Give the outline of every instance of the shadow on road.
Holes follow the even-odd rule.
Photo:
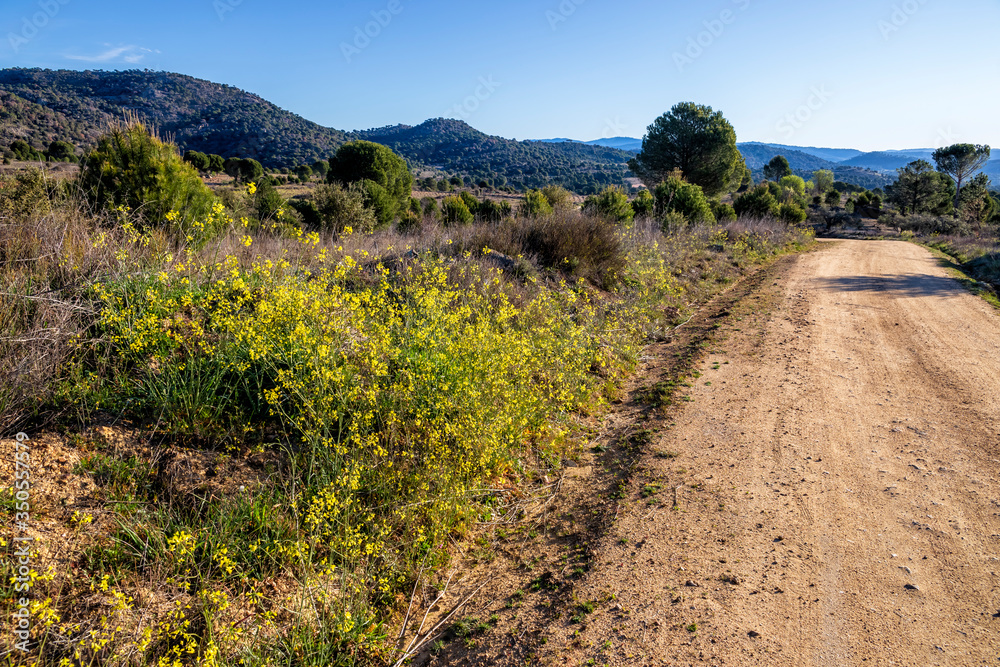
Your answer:
[[[905,274],[901,275],[877,276],[846,276],[826,278],[817,281],[824,287],[834,291],[857,292],[888,292],[900,297],[919,297],[930,296],[947,297],[961,294],[966,291],[961,284],[954,279],[923,274]]]

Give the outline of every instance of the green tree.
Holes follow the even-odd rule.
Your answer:
[[[474,216],[477,215],[480,204],[479,200],[469,192],[463,190],[457,196],[462,199],[468,209]]]
[[[342,145],[331,160],[326,180],[331,183],[338,182],[346,184],[357,182],[365,182],[370,204],[376,206],[376,215],[382,225],[388,225],[394,220],[399,211],[405,210],[412,191],[413,177],[404,159],[385,146],[367,141],[354,141]]]
[[[981,230],[982,224],[994,216],[997,210],[995,200],[991,197],[989,189],[990,185],[990,179],[986,174],[980,173],[967,182],[960,195],[960,216],[977,231]]]
[[[733,207],[736,213],[740,217],[762,218],[778,215],[778,202],[766,185],[759,185],[737,198],[734,202]]]
[[[322,228],[339,233],[350,227],[354,232],[369,233],[374,230],[376,223],[375,212],[365,205],[365,191],[362,183],[353,183],[347,186],[338,183],[318,185],[313,192],[313,202],[317,210]]]
[[[161,140],[134,117],[123,122],[115,124],[98,142],[97,147],[85,158],[80,175],[80,187],[87,196],[92,207],[97,210],[110,210],[123,206],[128,207],[145,225],[167,225],[168,213],[176,213],[172,226],[184,231],[190,229],[193,221],[207,222],[217,198],[203,182],[194,168],[183,161],[175,145]]]
[[[937,166],[938,170],[948,175],[955,181],[956,187],[954,202],[955,209],[959,209],[959,200],[963,182],[984,166],[990,159],[990,149],[989,145],[955,144],[948,147],[937,149],[933,154],[933,158]]]
[[[777,212],[777,217],[781,220],[789,224],[799,224],[805,221],[807,217],[805,210],[793,202],[786,202],[779,205]]]
[[[208,171],[215,174],[222,173],[224,170],[225,159],[220,155],[216,154],[209,154],[209,167]]]
[[[815,189],[821,196],[824,195],[832,189],[835,178],[834,172],[830,170],[818,170],[813,173],[813,181]]]
[[[583,205],[583,210],[587,212],[621,225],[631,225],[634,218],[634,211],[627,196],[621,188],[614,186],[609,186],[600,193],[586,198]]]
[[[196,151],[189,150],[184,153],[184,161],[187,162],[200,172],[208,172],[211,165],[211,162],[207,154]]]
[[[26,142],[22,140],[16,140],[10,144],[10,148],[13,154],[15,160],[24,161],[45,161],[45,156],[39,151],[35,149]]]
[[[538,190],[531,189],[526,192],[523,200],[518,211],[525,217],[538,217],[553,214],[553,209],[548,200],[542,192]]]
[[[715,223],[715,218],[710,205],[701,187],[694,184],[686,183],[678,175],[672,175],[654,189],[657,216],[662,218],[665,214],[673,212],[681,214],[690,223]]]
[[[778,182],[783,178],[793,174],[792,170],[788,161],[783,155],[776,155],[764,166],[763,171],[765,179],[776,182]]]
[[[635,218],[651,218],[655,213],[655,199],[648,189],[642,189],[631,202]]]
[[[825,205],[833,207],[839,207],[841,202],[841,193],[834,189],[826,191],[825,200]]]
[[[76,162],[78,159],[76,153],[76,148],[72,143],[64,141],[54,141],[50,143],[47,153],[49,159],[62,162]]]
[[[226,173],[237,181],[245,183],[258,183],[264,174],[264,170],[262,166],[258,161],[248,158],[243,159],[235,158],[231,158],[224,161],[224,169]]]
[[[444,198],[441,209],[442,213],[442,221],[447,226],[470,224],[474,220],[474,215],[469,209],[465,201],[459,196],[449,196]]]
[[[939,209],[943,203],[951,202],[950,181],[946,175],[934,170],[931,164],[924,160],[916,160],[897,170],[898,177],[895,183],[887,187],[887,201],[895,206],[903,214],[929,213]]]
[[[734,182],[742,180],[744,163],[736,145],[736,132],[721,113],[713,111],[711,107],[685,102],[676,105],[667,113],[656,119],[647,129],[640,154],[628,163],[631,170],[651,189],[668,178],[675,169],[680,169],[686,181],[701,187],[707,196],[715,196],[734,186]]]
[[[718,223],[735,221],[737,218],[734,208],[729,204],[718,202],[712,202],[712,211]]]
[[[329,163],[325,160],[318,160],[311,165],[312,171],[320,177],[320,178],[325,180],[329,169]]]

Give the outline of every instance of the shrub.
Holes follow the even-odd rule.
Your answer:
[[[444,199],[442,203],[442,221],[447,226],[468,224],[472,222],[474,217],[462,197],[450,196]]]
[[[489,222],[498,222],[512,215],[512,207],[510,203],[506,201],[497,201],[484,198],[479,204],[477,208],[476,214],[479,219]]]
[[[807,216],[806,212],[794,202],[787,202],[779,205],[777,213],[777,217],[784,222],[791,224],[800,224],[806,220]]]
[[[525,194],[524,200],[521,204],[519,211],[522,216],[529,217],[536,217],[549,215],[553,213],[553,208],[542,192],[538,190],[530,189]]]
[[[330,183],[339,182],[346,184],[357,182],[364,182],[369,204],[376,207],[376,215],[380,226],[388,226],[395,218],[400,211],[405,209],[412,190],[413,178],[404,159],[385,146],[367,141],[353,141],[342,145],[330,162],[326,180]]]
[[[49,159],[64,162],[77,162],[78,158],[76,154],[76,148],[72,143],[64,141],[54,141],[50,143],[47,153]]]
[[[437,219],[440,214],[440,209],[436,199],[429,197],[424,197],[421,201],[424,216]]]
[[[319,228],[323,226],[321,217],[315,201],[303,199],[293,199],[288,201],[288,204],[291,209],[297,212],[303,224],[308,227]]]
[[[735,213],[740,217],[763,218],[778,215],[778,203],[768,185],[759,185],[736,199],[733,205]]]
[[[470,212],[475,216],[478,212],[480,204],[479,200],[469,192],[463,190],[458,195],[463,201]]]
[[[829,206],[834,207],[840,206],[841,200],[841,193],[836,190],[831,190],[826,193],[824,200],[824,203]]]
[[[962,235],[971,233],[968,223],[959,218],[948,216],[938,216],[927,214],[913,214],[899,219],[896,226],[902,231],[910,231],[919,235]]]
[[[551,207],[555,210],[563,210],[572,208],[573,205],[571,193],[564,188],[557,185],[550,185],[543,188],[541,191]]]
[[[16,140],[10,144],[11,151],[15,160],[25,161],[45,162],[45,156],[42,152],[35,149],[26,142],[22,140]]]
[[[0,220],[11,219],[17,222],[22,222],[34,215],[46,215],[50,210],[50,200],[51,196],[43,172],[38,169],[31,169],[19,172],[12,176],[0,176]]]
[[[181,230],[189,230],[195,222],[208,219],[217,200],[213,193],[202,181],[194,167],[182,160],[175,145],[162,141],[135,118],[128,118],[124,122],[113,124],[84,162],[80,176],[80,186],[94,209],[106,211],[127,206],[144,225],[170,225]]]
[[[626,260],[620,237],[614,228],[602,220],[580,212],[563,211],[545,218],[539,218],[522,221],[517,227],[519,247],[510,253],[534,257],[540,266],[557,270],[569,276],[582,277],[597,285],[609,286],[617,281],[619,273],[624,269]]]
[[[655,210],[655,199],[648,189],[642,189],[631,202],[634,214],[634,218],[648,218],[653,217]]]
[[[668,212],[680,213],[689,223],[714,223],[715,219],[708,201],[700,187],[683,181],[679,176],[673,175],[655,187],[656,213],[661,216]]]
[[[634,220],[634,211],[627,197],[621,188],[614,186],[609,186],[597,195],[587,197],[583,205],[583,210],[587,212],[619,225],[629,226]]]
[[[738,217],[732,205],[716,202],[712,204],[712,211],[717,222],[722,223],[729,222],[737,220]]]
[[[396,229],[399,234],[414,234],[422,231],[423,225],[423,216],[418,212],[409,209],[400,216]]]
[[[189,150],[184,153],[184,161],[190,164],[200,172],[208,172],[211,166],[211,161],[207,154],[196,151]]]
[[[362,184],[353,184],[346,187],[339,184],[319,185],[313,192],[313,201],[318,212],[322,229],[341,233],[348,227],[357,232],[369,233],[375,229],[376,220],[374,212],[365,206],[365,193]]]

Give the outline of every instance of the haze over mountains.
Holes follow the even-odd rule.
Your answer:
[[[782,155],[787,158],[793,170],[800,172],[827,169],[847,175],[850,168],[878,172],[883,176],[894,179],[897,170],[918,159],[922,159],[933,164],[933,148],[921,148],[867,152],[855,149],[841,148],[810,147],[756,142],[741,142],[737,145],[750,168],[756,173],[776,155]],[[552,143],[582,143],[586,145],[603,145],[634,152],[641,150],[643,139],[626,137],[614,137],[583,142],[565,138],[541,140]],[[993,179],[1000,179],[1000,156],[990,161],[984,171]]]

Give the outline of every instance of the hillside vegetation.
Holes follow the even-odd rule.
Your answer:
[[[4,116],[0,118],[0,146],[8,146],[16,139],[25,139],[37,149],[44,149],[52,139],[68,140],[81,147],[91,147],[110,122],[121,118],[125,111],[134,112],[164,135],[171,136],[181,149],[256,160],[267,168],[290,168],[329,158],[340,145],[352,139],[365,139],[389,145],[415,168],[435,167],[480,182],[520,189],[558,184],[583,194],[594,194],[607,185],[623,185],[629,153],[605,147],[576,144],[561,145],[519,142],[480,133],[461,121],[431,120],[417,127],[400,126],[354,133],[323,127],[245,91],[179,74],[134,70],[117,72],[22,69],[0,69],[0,92],[4,97]]]
[[[39,442],[30,455],[47,467],[32,483],[30,510],[47,518],[33,534],[46,549],[31,553],[30,662],[41,665],[388,665],[406,657],[395,632],[415,590],[438,584],[482,522],[500,521],[582,446],[584,417],[615,399],[647,341],[667,337],[705,300],[762,263],[810,242],[809,231],[768,218],[737,217],[721,203],[713,211],[698,186],[675,177],[637,203],[610,187],[578,210],[567,191],[554,185],[528,193],[517,209],[460,192],[442,205],[405,198],[405,207],[383,220],[373,212],[411,176],[400,159],[362,142],[344,145],[331,169],[336,178],[294,209],[259,171],[246,172],[258,179],[210,192],[175,147],[133,120],[117,125],[82,163],[80,181],[51,182],[39,171],[23,171],[0,181],[0,431],[30,431]],[[17,599],[15,543],[2,542],[3,612],[10,617]],[[74,496],[42,479],[70,479]],[[15,512],[20,499],[8,491],[0,500]]]

